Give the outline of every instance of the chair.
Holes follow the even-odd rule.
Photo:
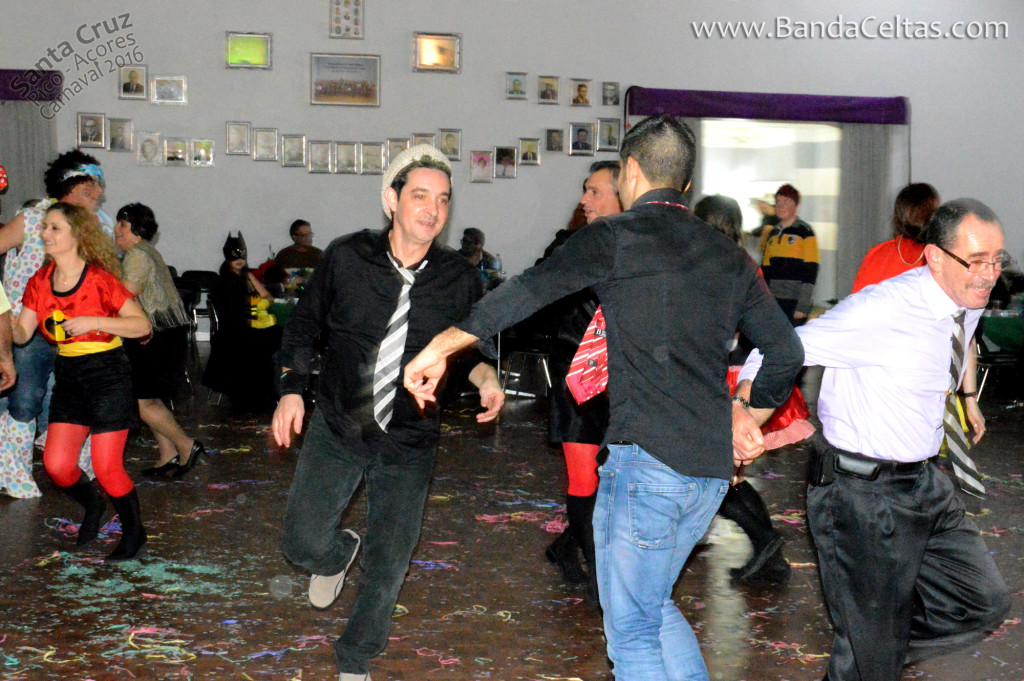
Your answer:
[[[1021,360],[1021,353],[992,349],[983,335],[976,335],[978,342],[977,366],[982,378],[978,384],[977,397],[980,400],[988,378],[992,370],[1014,369]],[[1013,408],[1024,405],[1021,401],[1014,397],[1005,408]]]
[[[188,338],[189,356],[186,362],[186,382],[189,386],[191,393],[195,395],[195,390],[191,375],[190,365],[198,362],[199,356],[196,337],[197,325],[197,316],[196,309],[200,301],[202,293],[197,286],[178,277],[174,277],[175,286],[182,300],[189,318]]]
[[[218,273],[211,271],[187,270],[180,276],[179,280],[199,289],[201,299],[205,306],[193,308],[193,320],[198,326],[198,317],[205,317],[209,319],[211,336],[216,331],[218,323],[216,312],[210,300],[210,296],[216,285],[219,278]]]

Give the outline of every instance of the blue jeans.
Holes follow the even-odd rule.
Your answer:
[[[624,681],[707,680],[708,674],[695,635],[670,595],[689,553],[706,530],[721,503],[729,484],[724,479],[687,477],[672,470],[636,445],[610,445],[607,462],[599,468],[600,481],[594,517],[597,572],[609,659],[613,660],[615,678]]]
[[[318,409],[312,415],[289,493],[281,546],[287,559],[315,574],[330,575],[340,572],[350,560],[354,546],[350,535],[338,531],[341,518],[361,480],[366,479],[367,524],[361,561],[362,570],[354,610],[343,633],[333,646],[339,671],[360,674],[369,672],[369,659],[383,651],[387,644],[395,605],[419,537],[427,492],[432,473],[435,449],[431,448],[418,458],[398,460],[365,443],[358,435],[342,438],[331,431]]]
[[[42,415],[44,422],[38,433],[45,429],[45,410],[48,406],[49,390],[56,352],[40,333],[36,333],[24,346],[14,346],[13,353],[15,368],[18,374],[16,384],[0,401],[0,412],[7,409],[15,421],[26,423]]]

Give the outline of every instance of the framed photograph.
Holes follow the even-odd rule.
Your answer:
[[[360,169],[359,161],[360,159],[358,142],[334,142],[335,172],[341,174],[358,174]]]
[[[461,34],[425,33],[416,32],[415,37],[415,51],[414,70],[453,73],[461,73]]]
[[[436,146],[436,137],[435,133],[413,133],[411,137],[411,143],[413,147],[420,144],[428,144],[432,146]]]
[[[146,100],[148,95],[146,88],[148,81],[147,67],[143,65],[129,65],[119,67],[118,72],[119,76],[118,81],[118,93],[119,99],[128,100]]]
[[[133,119],[112,118],[108,120],[109,150],[113,152],[134,152]]]
[[[297,134],[289,134],[285,135],[281,135],[281,163],[282,167],[306,167],[307,163],[306,158],[306,139],[305,135]]]
[[[275,128],[254,128],[252,131],[252,152],[253,160],[258,161],[278,161],[279,157],[278,150],[278,130]]]
[[[138,141],[136,149],[136,160],[139,165],[159,166],[164,165],[163,146],[160,132],[140,132],[138,135]]]
[[[569,136],[570,142],[569,155],[577,155],[590,156],[594,155],[594,148],[596,133],[596,127],[594,123],[571,123],[569,127]]]
[[[564,131],[560,129],[547,129],[545,134],[546,146],[546,151],[557,152],[562,152],[564,149]]]
[[[198,139],[192,138],[189,143],[189,149],[188,156],[190,160],[190,165],[194,167],[213,167],[214,163],[214,140],[210,139]]]
[[[540,165],[540,138],[519,138],[519,152],[518,156],[520,165]]]
[[[619,146],[621,121],[617,118],[598,118],[597,151],[617,151]]]
[[[491,151],[470,151],[470,181],[475,183],[480,182],[485,182],[489,183],[493,181],[494,153]]]
[[[523,72],[506,72],[505,77],[505,93],[506,99],[513,100],[527,100],[526,86],[527,78],[527,73]]]
[[[166,165],[170,167],[186,167],[188,164],[188,154],[187,143],[184,138],[164,138],[163,145],[163,153]]]
[[[311,104],[355,106],[379,106],[380,72],[380,55],[351,55],[311,53],[310,98]]]
[[[385,157],[385,144],[376,142],[363,142],[360,146],[361,153],[360,160],[360,174],[375,175],[383,174],[386,162]]]
[[[272,69],[272,35],[268,33],[245,33],[228,31],[226,35],[226,68]]]
[[[334,170],[332,152],[332,143],[329,141],[308,141],[308,163],[307,168],[309,173],[332,173]]]
[[[365,4],[367,0],[328,0],[329,8],[329,37],[340,39],[363,39],[364,35]]]
[[[602,104],[618,106],[620,103],[620,90],[618,82],[602,82]]]
[[[439,150],[446,155],[449,160],[457,161],[461,160],[461,129],[445,129],[443,128],[438,130]]]
[[[493,177],[503,179],[515,179],[517,176],[518,162],[518,149],[515,147],[495,147],[494,152]]]
[[[104,148],[106,145],[106,118],[105,114],[95,113],[78,113],[77,118],[77,146],[80,148]]]
[[[228,155],[249,155],[251,152],[250,137],[250,131],[251,127],[249,122],[227,121],[225,130],[226,142],[225,153]]]
[[[570,80],[570,90],[572,98],[571,103],[572,106],[583,106],[587,107],[591,106],[590,93],[591,79],[580,79],[574,78]]]
[[[559,101],[559,76],[539,76],[538,81],[538,100],[540,104],[553,104],[557,105]]]
[[[187,81],[185,76],[174,76],[172,77],[154,77],[151,82],[150,88],[151,96],[151,103],[158,104],[187,105]]]
[[[388,138],[385,143],[386,147],[386,163],[389,164],[400,153],[410,147],[410,140],[407,138]]]

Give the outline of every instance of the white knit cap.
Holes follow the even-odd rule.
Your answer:
[[[390,187],[394,180],[405,168],[426,156],[438,162],[446,168],[450,177],[452,171],[450,162],[447,156],[430,144],[421,144],[401,151],[390,163],[382,179],[381,197],[382,205],[385,215],[390,219],[392,214],[385,199],[385,191]]]

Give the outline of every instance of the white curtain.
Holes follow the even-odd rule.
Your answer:
[[[45,198],[46,194],[43,183],[43,174],[48,163],[57,156],[57,142],[55,122],[40,115],[38,106],[30,102],[0,101],[0,162],[7,170],[9,186],[6,192],[0,195],[2,206],[0,222],[6,222],[13,218],[24,202],[33,198]]]

